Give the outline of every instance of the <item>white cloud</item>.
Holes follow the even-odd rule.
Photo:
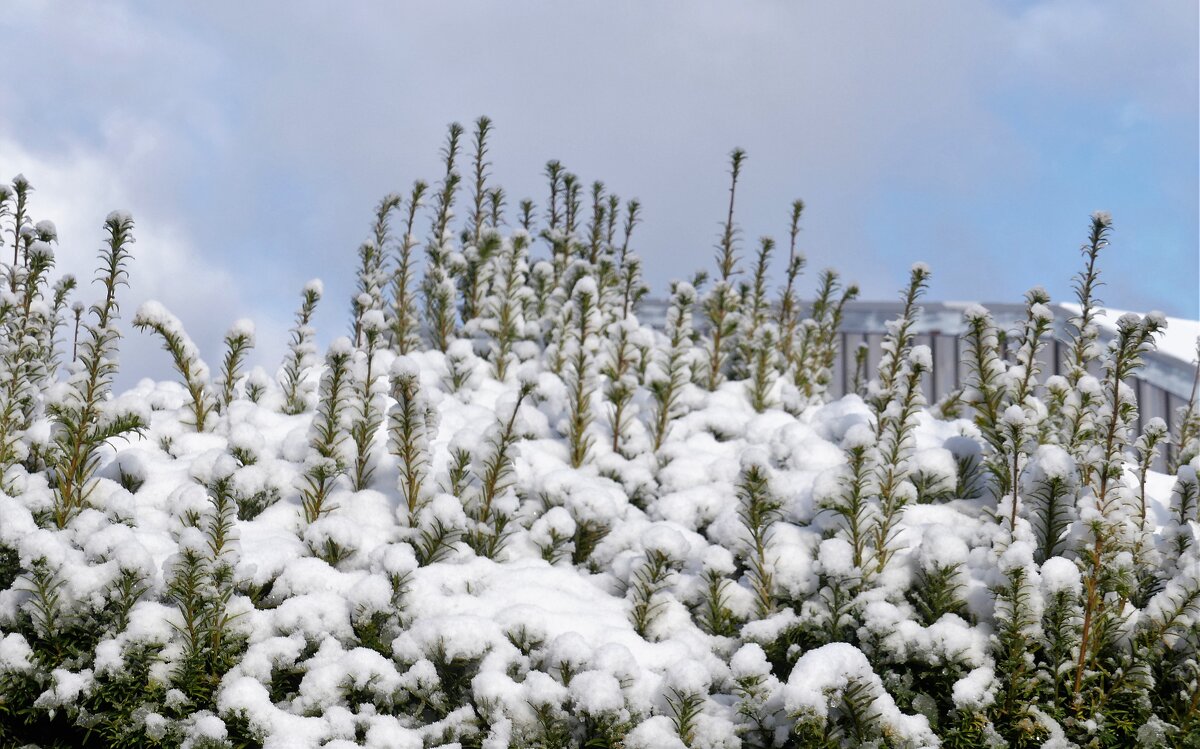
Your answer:
[[[89,302],[99,293],[92,283],[104,237],[102,227],[105,216],[113,209],[130,210],[135,220],[133,260],[129,268],[130,287],[119,294],[122,316],[127,322],[142,301],[159,299],[183,320],[188,330],[214,364],[219,361],[221,339],[227,326],[250,310],[245,293],[232,269],[211,263],[193,245],[171,216],[141,209],[125,180],[127,167],[116,156],[76,145],[50,154],[33,154],[7,137],[0,137],[0,164],[13,174],[23,173],[35,188],[30,202],[33,218],[54,220],[60,237],[55,259],[57,274],[73,273],[79,281],[78,297]],[[158,342],[126,327],[126,337],[122,345],[123,360],[129,365],[118,383],[131,384],[132,373],[170,376],[166,354],[157,351]],[[133,151],[122,155],[132,162],[153,156],[164,145],[150,132],[135,134],[126,132],[119,142],[137,145]],[[274,361],[281,351],[282,331],[272,317],[258,312],[267,361]]]
[[[1011,20],[1006,36],[1019,73],[1033,77],[1047,90],[1065,91],[1075,96],[1095,96],[1098,107],[1114,101],[1128,101],[1127,106],[1160,115],[1195,114],[1197,103],[1198,58],[1196,53],[1200,6],[1189,0],[1147,0],[1135,4],[1116,0],[1054,0],[1032,5]]]
[[[1024,116],[1068,119],[1082,105],[1113,103],[1120,128],[1164,120],[1195,125],[1195,2],[1165,0],[1149,6],[1060,0],[1031,4],[976,0],[927,0],[903,4],[822,4],[675,2],[589,5],[473,2],[428,5],[280,3],[177,5],[20,5],[0,18],[0,33],[37,61],[20,76],[0,78],[1,137],[65,168],[72,157],[94,155],[120,186],[144,229],[187,251],[174,259],[218,273],[219,307],[240,303],[230,318],[261,306],[283,323],[304,280],[324,275],[331,293],[317,321],[325,331],[344,330],[355,248],[366,232],[371,207],[380,195],[438,175],[437,152],[446,122],[487,113],[497,122],[493,170],[513,198],[544,198],[539,165],[558,157],[587,180],[600,178],[625,197],[641,196],[647,215],[637,241],[657,290],[682,268],[707,264],[724,200],[724,155],[736,144],[751,152],[738,213],[749,248],[758,234],[783,234],[789,200],[802,196],[810,204],[802,242],[814,268],[836,264],[871,296],[890,296],[914,254],[934,262],[936,295],[1013,297],[1046,277],[1040,235],[1017,224],[1047,202],[1037,191],[1058,157],[1004,110],[1014,96],[1032,100]],[[996,234],[1029,232],[984,274],[977,254],[1000,256]],[[1086,214],[1064,199],[1053,207],[1069,233]],[[1096,125],[1112,154],[1132,147],[1119,132]],[[911,214],[900,228],[879,222],[900,201]],[[1163,188],[1183,203],[1197,191],[1192,181]],[[1053,239],[1071,265],[1074,232]],[[158,296],[199,296],[194,283],[189,290],[159,289]],[[1003,195],[1006,205],[981,207],[979,195]],[[1125,213],[1105,198],[1125,233]],[[1053,268],[1065,290],[1069,273]]]

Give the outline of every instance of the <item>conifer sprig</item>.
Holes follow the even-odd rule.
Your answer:
[[[572,293],[571,317],[574,322],[569,360],[569,369],[566,379],[570,391],[568,441],[570,448],[570,463],[575,469],[584,464],[590,456],[594,439],[588,432],[593,420],[592,409],[592,399],[594,392],[594,348],[599,315],[597,305],[598,291],[592,279],[586,278],[576,283]]]
[[[795,288],[797,280],[806,264],[806,257],[797,251],[797,242],[800,229],[800,222],[805,206],[803,200],[794,200],[791,206],[789,230],[789,253],[785,273],[785,282],[777,306],[777,323],[780,337],[782,362],[785,366],[791,362],[793,347],[796,343],[797,329],[799,318],[799,302]]]
[[[22,245],[27,243],[29,235],[26,230],[29,225],[28,207],[29,195],[33,190],[32,186],[24,175],[18,174],[12,179],[11,190],[13,207],[11,213],[13,217],[12,230],[13,257],[10,274],[11,289],[15,293],[18,287],[17,269],[24,265],[20,256]]]
[[[218,410],[219,405],[211,387],[209,369],[200,357],[198,349],[187,334],[179,320],[156,302],[148,302],[139,309],[133,320],[133,326],[141,330],[148,330],[156,333],[163,339],[163,347],[171,356],[175,367],[182,379],[189,395],[189,407],[191,422],[197,432],[205,431],[210,416]]]
[[[43,317],[44,306],[39,304],[46,290],[46,276],[53,264],[53,251],[49,244],[40,240],[30,244],[25,256],[27,266],[10,269],[17,286],[13,296],[0,302],[0,317],[3,321],[3,343],[0,347],[0,474],[17,459],[20,437],[29,426],[37,403],[37,394],[51,373],[46,370],[45,351],[48,345],[45,336],[51,322]]]
[[[864,426],[849,431],[843,440],[842,448],[846,456],[846,465],[839,478],[837,491],[830,496],[818,498],[820,510],[831,512],[838,517],[841,533],[851,547],[853,567],[865,575],[871,552],[871,532],[877,516],[877,508],[870,502],[876,491],[876,476],[874,471],[873,436],[868,428]]]
[[[484,330],[491,335],[493,341],[491,355],[493,371],[498,380],[506,380],[517,358],[516,349],[521,340],[526,339],[527,331],[526,313],[532,300],[528,282],[528,248],[530,241],[529,235],[522,229],[503,243],[496,268],[494,292],[486,301]]]
[[[235,390],[241,378],[246,358],[255,343],[255,332],[253,323],[248,320],[240,320],[231,327],[224,337],[225,349],[220,378],[220,407],[226,411],[235,399]]]
[[[618,264],[621,269],[622,285],[622,302],[620,318],[624,319],[634,312],[639,299],[648,291],[640,283],[640,260],[630,254],[630,244],[634,229],[641,221],[641,206],[639,200],[631,199],[626,204],[626,208],[622,242],[618,258]]]
[[[876,416],[876,434],[882,438],[890,420],[886,408],[900,392],[901,373],[913,342],[914,330],[919,312],[917,302],[927,287],[930,274],[929,268],[923,263],[917,263],[912,266],[908,285],[902,291],[903,308],[900,316],[888,323],[888,332],[882,344],[882,353],[878,369],[879,375],[869,386],[868,401]]]
[[[1176,431],[1172,441],[1175,449],[1173,451],[1168,447],[1167,469],[1169,473],[1177,473],[1179,467],[1188,463],[1200,453],[1200,391],[1200,338],[1197,338],[1196,359],[1192,362],[1197,366],[1188,401],[1177,410]]]
[[[845,305],[857,297],[859,290],[856,284],[842,285],[838,273],[830,268],[820,272],[817,294],[812,304],[809,317],[797,322],[797,341],[793,344],[791,358],[786,363],[791,367],[793,382],[806,404],[820,401],[827,395],[839,349],[839,337]]]
[[[738,272],[737,238],[739,231],[734,221],[734,211],[737,186],[746,157],[745,151],[739,148],[730,154],[730,181],[728,209],[716,255],[718,274],[714,287],[705,298],[703,306],[709,330],[706,348],[708,363],[703,382],[708,391],[715,390],[723,379],[727,360],[738,326],[739,299],[733,284],[733,278]]]
[[[1125,543],[1118,514],[1120,499],[1118,485],[1125,467],[1124,449],[1129,440],[1128,431],[1136,415],[1136,404],[1130,397],[1124,381],[1141,366],[1143,355],[1154,347],[1154,339],[1165,326],[1165,320],[1155,312],[1140,319],[1135,315],[1124,315],[1118,320],[1116,336],[1110,344],[1105,361],[1104,404],[1097,444],[1101,458],[1089,481],[1091,500],[1094,504],[1094,514],[1088,522],[1091,537],[1083,551],[1085,596],[1078,657],[1075,670],[1074,691],[1077,698],[1083,687],[1084,674],[1103,641],[1094,630],[1107,624],[1109,617],[1105,600],[1111,580],[1106,567],[1113,554],[1120,551]],[[1098,228],[1094,236],[1102,236]]]
[[[431,497],[427,480],[430,460],[429,439],[436,429],[437,412],[428,402],[422,392],[419,380],[419,369],[411,359],[400,357],[393,362],[391,371],[393,404],[388,413],[389,450],[397,459],[399,470],[399,488],[404,511],[409,527],[415,527],[419,514]]]
[[[402,355],[409,353],[420,345],[419,329],[420,325],[417,303],[413,287],[413,279],[415,274],[413,252],[417,245],[414,229],[415,217],[422,204],[429,185],[418,179],[413,185],[405,206],[404,235],[398,247],[392,279],[392,295],[391,336],[393,347]]]
[[[673,421],[679,414],[683,389],[690,380],[691,370],[690,364],[692,344],[692,310],[695,303],[695,290],[691,284],[680,282],[674,285],[666,323],[667,346],[658,363],[658,374],[649,384],[654,403],[651,421],[652,445],[655,452],[661,448]]]
[[[757,618],[765,618],[775,611],[776,604],[775,586],[773,570],[774,564],[768,553],[774,525],[781,517],[782,504],[774,495],[770,486],[769,469],[762,456],[750,456],[744,463],[737,487],[740,517],[744,533],[748,542],[748,549],[744,564],[754,597]]]
[[[313,388],[310,375],[318,363],[314,329],[310,323],[323,293],[323,284],[315,278],[306,284],[302,291],[301,305],[296,315],[296,322],[290,332],[289,347],[280,372],[280,382],[284,398],[283,413],[293,415],[301,413],[310,408],[309,399]]]
[[[355,379],[350,434],[355,450],[352,479],[355,490],[368,488],[374,473],[374,441],[384,419],[381,399],[386,397],[387,387],[386,378],[379,375],[378,354],[384,342],[387,327],[380,311],[371,311],[362,321],[362,344],[355,356],[353,378]]]
[[[456,288],[454,280],[456,258],[452,256],[451,238],[448,234],[449,224],[453,215],[453,206],[461,178],[456,169],[456,162],[460,151],[463,128],[459,123],[452,123],[449,128],[446,144],[442,150],[445,173],[439,188],[435,194],[433,207],[435,215],[431,237],[427,246],[427,266],[422,288],[424,303],[425,325],[434,348],[443,352],[447,350],[456,333]]]
[[[473,164],[472,207],[468,218],[469,228],[462,233],[465,246],[463,271],[460,281],[462,301],[461,318],[464,325],[468,325],[482,313],[483,300],[487,295],[491,279],[487,272],[490,258],[501,246],[500,236],[495,225],[491,226],[492,231],[486,232],[489,222],[489,207],[490,191],[486,183],[490,177],[488,157],[488,139],[492,129],[492,121],[484,115],[476,120],[473,138]]]
[[[68,379],[66,393],[61,399],[48,404],[47,409],[53,421],[53,449],[48,464],[54,490],[53,521],[60,528],[86,506],[95,484],[95,475],[100,463],[100,450],[108,439],[139,430],[147,426],[143,415],[137,412],[117,410],[107,403],[112,381],[117,371],[117,347],[120,335],[114,324],[119,313],[117,290],[128,282],[127,268],[130,258],[129,246],[133,241],[133,218],[126,213],[113,211],[106,219],[104,227],[108,240],[99,255],[101,263],[95,280],[103,286],[104,296],[90,308],[94,321],[86,326],[76,365]]]
[[[1035,387],[1039,380],[1040,368],[1039,354],[1045,346],[1053,321],[1053,314],[1049,307],[1050,297],[1042,287],[1036,287],[1025,294],[1026,308],[1025,318],[1018,342],[1015,365],[1015,376],[1010,386],[1012,402],[1023,407],[1028,399],[1033,396]]]
[[[535,388],[532,382],[521,382],[512,407],[504,411],[499,422],[494,427],[485,452],[473,469],[473,489],[467,501],[467,514],[473,524],[464,538],[476,553],[494,559],[502,548],[508,534],[507,526],[512,514],[497,501],[511,486],[513,452],[520,435],[517,430],[519,414],[523,403],[533,395]]]
[[[1066,363],[1068,380],[1073,387],[1088,372],[1089,364],[1099,357],[1097,317],[1103,312],[1102,302],[1096,297],[1096,293],[1103,284],[1099,277],[1098,259],[1101,252],[1108,246],[1112,225],[1111,215],[1104,211],[1097,211],[1091,215],[1088,240],[1080,249],[1085,261],[1084,269],[1075,277],[1073,285],[1080,311],[1068,320],[1071,339]]]
[[[909,479],[911,468],[908,458],[914,448],[915,419],[918,411],[925,403],[921,388],[924,374],[931,368],[930,351],[926,346],[911,347],[897,373],[896,401],[889,405],[888,418],[878,446],[878,485],[880,508],[872,533],[874,538],[874,557],[876,572],[882,573],[895,552],[894,537],[897,524],[904,509],[915,497],[916,492]]]
[[[332,510],[326,501],[336,481],[346,471],[347,463],[344,447],[348,437],[353,383],[350,369],[354,350],[348,338],[338,338],[331,344],[326,356],[325,371],[321,379],[319,404],[310,429],[309,454],[304,472],[300,480],[301,503],[306,523],[312,523]]]
[[[634,573],[630,588],[633,600],[632,621],[635,630],[641,637],[648,637],[650,628],[657,619],[664,604],[658,595],[666,586],[674,573],[678,562],[665,550],[657,548],[646,549],[644,560]]]

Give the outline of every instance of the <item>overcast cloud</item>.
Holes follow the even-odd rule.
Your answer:
[[[60,224],[62,268],[90,277],[102,219],[111,208],[130,209],[139,225],[126,317],[143,298],[159,298],[177,313],[214,360],[222,331],[238,316],[258,322],[263,362],[277,361],[299,289],[309,277],[322,276],[329,292],[319,323],[326,336],[345,331],[356,250],[380,195],[438,175],[437,154],[447,123],[487,114],[495,120],[494,175],[512,198],[544,199],[541,165],[556,157],[585,180],[602,179],[615,193],[643,200],[646,220],[635,242],[657,292],[686,269],[709,264],[724,199],[727,151],[738,145],[750,152],[738,211],[747,249],[759,234],[785,235],[788,204],[798,196],[808,203],[802,245],[813,269],[835,265],[871,298],[892,297],[912,261],[925,260],[935,269],[930,298],[1014,302],[1034,283],[1066,301],[1090,211],[1103,208],[1115,215],[1115,241],[1104,263],[1104,300],[1115,307],[1200,317],[1197,3],[1193,0],[1122,2],[949,0],[905,3],[304,3],[5,3],[0,31],[10,68],[0,79],[0,177],[23,171],[36,187],[35,214]],[[167,365],[144,336],[131,334],[126,355]]]

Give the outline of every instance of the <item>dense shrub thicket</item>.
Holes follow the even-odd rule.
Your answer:
[[[1125,316],[1102,345],[1099,264],[1112,227],[1107,213],[1090,217],[1063,376],[1046,376],[1038,362],[1054,317],[1045,291],[1030,290],[1021,327],[1002,331],[982,306],[967,308],[966,386],[933,405],[921,393],[931,354],[913,338],[930,269],[914,265],[874,372],[859,355],[853,395],[829,401],[844,304],[859,292],[830,269],[819,272],[811,298],[802,295],[801,200],[788,207],[784,247],[765,236],[747,251],[734,216],[747,154],[735,149],[713,271],[671,283],[665,324],[654,330],[636,316],[648,291],[634,247],[641,208],[549,161],[545,203],[511,200],[490,172],[491,121],[480,117],[471,133],[451,125],[439,181],[382,198],[360,249],[348,335],[319,352],[311,320],[325,290],[317,280],[305,286],[284,360],[275,375],[248,366],[255,327],[236,321],[214,372],[170,311],[152,302],[131,317],[132,328],[160,339],[180,379],[112,392],[135,223],[121,211],[107,216],[91,306],[78,302],[74,277],[53,278],[56,227],[31,215],[32,187],[23,176],[0,188],[0,247],[5,253],[0,318],[0,746],[723,747],[1053,747],[1200,746],[1198,470],[1200,415],[1193,395],[1171,434],[1158,418],[1136,433],[1138,401],[1127,384],[1165,324],[1161,315]],[[782,290],[771,288],[776,255],[785,256]],[[1170,476],[1150,470],[1165,455]]]

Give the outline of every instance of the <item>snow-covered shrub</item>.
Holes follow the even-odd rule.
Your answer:
[[[910,456],[913,450],[917,411],[924,403],[921,386],[923,376],[931,367],[929,347],[917,346],[907,350],[906,361],[895,367],[894,384],[882,386],[895,392],[886,407],[876,412],[877,423],[876,432],[879,437],[877,475],[880,506],[872,532],[874,539],[874,562],[877,573],[882,573],[895,552],[895,527],[906,505],[917,499],[917,492],[909,478],[911,470]],[[897,350],[903,350],[902,337],[897,335]],[[914,286],[918,275],[914,270]]]
[[[491,282],[491,260],[501,245],[501,239],[494,223],[489,226],[488,206],[489,192],[487,184],[491,164],[487,159],[489,150],[488,139],[492,129],[492,121],[486,115],[476,119],[472,142],[473,148],[471,193],[472,205],[462,234],[464,262],[463,271],[458,280],[459,292],[462,300],[461,317],[464,326],[467,330],[476,325],[484,307],[484,300]]]
[[[989,445],[995,448],[1000,444],[999,425],[1004,394],[1003,381],[1007,371],[1004,361],[1000,358],[998,333],[991,314],[980,305],[970,305],[962,312],[967,328],[966,338],[967,352],[964,363],[968,374],[963,400],[974,409],[974,421]]]
[[[796,664],[783,690],[785,708],[796,722],[794,731],[803,746],[862,746],[889,740],[895,745],[931,746],[936,741],[925,716],[902,714],[865,657],[856,647],[842,643],[833,643],[805,653]]]
[[[921,392],[932,354],[914,339],[928,268],[914,265],[875,378],[867,385],[864,353],[853,394],[828,403],[843,306],[858,290],[826,270],[810,303],[798,299],[800,202],[793,204],[786,284],[777,297],[769,288],[772,242],[762,240],[751,277],[734,289],[739,262],[732,204],[744,157],[735,155],[730,211],[720,230],[717,282],[700,297],[700,333],[691,325],[703,276],[674,284],[662,330],[638,320],[642,267],[629,245],[640,207],[613,194],[551,161],[547,206],[519,201],[519,229],[506,230],[504,192],[491,175],[488,120],[477,120],[465,222],[454,216],[462,128],[451,128],[420,280],[414,252],[425,185],[381,201],[359,259],[349,339],[337,339],[319,360],[311,321],[322,286],[307,284],[278,379],[247,367],[252,327],[241,321],[228,334],[221,374],[211,383],[180,324],[152,305],[138,319],[161,334],[184,371],[184,384],[143,382],[120,397],[109,392],[117,361],[116,290],[124,282],[133,220],[116,212],[106,221],[98,303],[80,312],[71,363],[57,348],[74,283],[51,279],[55,228],[30,217],[28,180],[0,189],[0,241],[13,244],[0,287],[0,744],[203,747],[288,746],[778,749],[807,746],[1190,746],[1198,741],[1200,589],[1194,423],[1169,436],[1160,420],[1139,420],[1132,376],[1163,325],[1158,315],[1123,318],[1109,347],[1099,346],[1098,258],[1112,225],[1105,214],[1094,216],[1077,287],[1081,311],[1067,323],[1068,374],[1049,378],[1041,371],[1052,318],[1044,290],[1030,290],[1018,328],[1001,331],[983,307],[966,308],[966,386],[929,409]],[[1153,470],[1160,455],[1180,462],[1168,477]]]
[[[397,194],[386,194],[375,207],[370,239],[360,245],[355,294],[351,307],[353,324],[353,339],[357,346],[363,346],[366,330],[364,323],[366,315],[377,316],[376,328],[381,336],[387,310],[386,289],[388,284],[387,271],[391,242],[390,225],[391,214],[402,206],[403,199]]]
[[[4,470],[23,456],[17,452],[23,444],[20,436],[31,427],[38,394],[52,374],[53,357],[47,358],[46,352],[54,350],[52,332],[56,324],[56,312],[47,306],[43,298],[47,290],[47,276],[54,263],[53,247],[45,240],[32,238],[37,231],[25,231],[22,236],[26,239],[23,267],[14,265],[10,274],[11,290],[0,303],[0,323],[3,327],[3,344],[0,348],[0,470]],[[33,230],[32,226],[25,224],[22,229]],[[27,183],[21,183],[26,191],[30,189]]]
[[[1076,520],[1075,499],[1076,484],[1074,460],[1058,445],[1043,445],[1038,448],[1027,471],[1027,476],[1031,486],[1026,489],[1027,516],[1030,516],[1035,539],[1035,555],[1039,562],[1044,562],[1056,556],[1062,551],[1066,535],[1072,522]]]
[[[1127,518],[1129,507],[1124,501],[1125,492],[1121,480],[1127,459],[1123,450],[1131,440],[1129,434],[1136,415],[1136,403],[1124,381],[1141,365],[1142,355],[1153,348],[1155,337],[1165,325],[1160,315],[1151,314],[1142,319],[1132,315],[1122,316],[1104,361],[1105,378],[1103,406],[1099,414],[1100,425],[1095,443],[1099,454],[1094,466],[1084,472],[1085,493],[1081,501],[1081,518],[1088,532],[1082,554],[1084,565],[1084,609],[1074,687],[1076,694],[1084,688],[1084,679],[1090,660],[1101,652],[1123,612],[1111,610],[1104,600],[1110,591],[1127,597],[1130,593],[1128,578],[1122,574],[1129,543]],[[1095,687],[1102,695],[1112,686],[1106,673],[1095,675]]]

